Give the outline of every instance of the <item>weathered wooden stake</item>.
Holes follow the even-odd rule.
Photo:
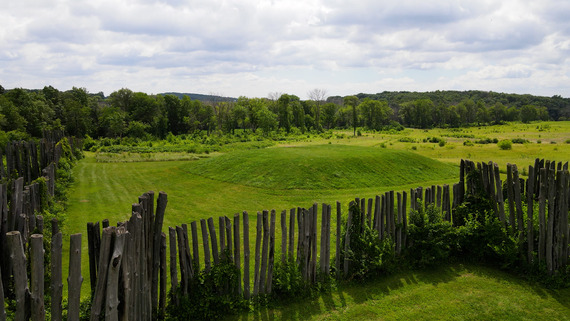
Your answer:
[[[234,236],[233,241],[234,249],[234,263],[236,267],[238,270],[238,277],[237,290],[239,294],[242,294],[241,279],[241,262],[240,255],[241,257],[240,249],[241,251],[240,244],[240,230],[239,217],[239,213],[235,213],[233,222]]]
[[[119,313],[118,309],[120,301],[119,300],[119,272],[120,272],[123,254],[125,235],[126,232],[123,226],[116,230],[113,253],[112,252],[108,269],[107,276],[105,314],[106,320],[115,321],[119,321]]]
[[[295,228],[294,230],[295,224],[295,210],[293,207],[289,212],[289,237],[288,254],[288,258],[291,262],[294,258],[294,244]]]
[[[341,204],[338,200],[336,203],[337,216],[336,217],[336,252],[335,251],[336,256],[336,260],[335,265],[337,273],[337,277],[341,275],[340,264],[340,254],[341,232]]]
[[[271,212],[270,224],[269,237],[269,260],[268,264],[266,292],[267,294],[271,294],[272,290],[272,281],[274,265],[275,249],[275,235],[276,213],[274,209]]]
[[[83,281],[83,278],[81,274],[81,234],[74,234],[70,236],[69,266],[68,287],[68,320],[79,320],[80,311],[81,285]]]
[[[249,276],[250,270],[249,266],[250,262],[250,258],[249,235],[249,215],[245,210],[243,213],[243,220],[244,254],[244,298],[249,300],[250,296],[250,283]]]
[[[526,196],[527,200],[527,261],[529,264],[533,262],[534,240],[533,212],[534,190],[534,184],[535,180],[534,175],[534,168],[530,165],[528,175]]]
[[[262,229],[262,214],[259,212],[257,212],[256,238],[255,256],[254,273],[254,290],[253,295],[256,296],[259,294],[260,286],[260,270],[259,272],[260,264],[260,251],[261,247]]]
[[[214,264],[217,265],[219,262],[218,246],[217,241],[216,233],[214,225],[213,218],[211,217],[209,218],[208,219],[208,228],[209,230],[211,243],[213,260],[214,260]]]
[[[260,280],[259,283],[259,291],[262,295],[266,293],[267,264],[269,251],[269,229],[270,231],[269,222],[269,213],[266,209],[263,212],[263,242],[261,256]]]
[[[29,310],[27,307],[27,302],[30,294],[28,286],[26,267],[26,259],[20,232],[16,231],[11,231],[6,234],[6,239],[10,253],[10,257],[12,262],[14,282],[14,287],[16,302],[15,321],[23,321],[28,319],[29,314]]]
[[[176,236],[176,232],[173,227],[169,227],[169,246],[170,268],[170,275],[172,294],[172,298],[175,304],[178,302],[175,288],[176,290],[178,286],[177,267],[176,269],[177,264],[176,253],[177,255]]]
[[[111,247],[112,247],[114,232],[115,227],[108,227],[103,229],[103,232],[101,242],[101,251],[99,265],[97,270],[99,271],[95,291],[93,295],[93,300],[90,319],[93,321],[98,321],[104,307],[103,307],[106,294],[107,276],[110,257],[112,253]]]
[[[43,235],[39,234],[33,234],[30,238],[31,273],[31,314],[32,320],[45,320],[44,291],[44,258],[43,239]]]
[[[62,320],[62,291],[63,287],[62,280],[62,232],[58,232],[52,235],[51,246],[51,258],[50,262],[51,278],[51,315],[52,321],[58,321]]]
[[[210,271],[211,268],[210,253],[208,238],[208,230],[206,224],[206,220],[201,218],[200,223],[201,225],[202,239],[204,251],[204,255],[205,269],[206,271]]]
[[[287,250],[287,212],[288,211],[284,210],[281,213],[281,260],[282,264],[286,264]]]

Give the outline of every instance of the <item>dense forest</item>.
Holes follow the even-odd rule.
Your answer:
[[[265,134],[277,130],[289,133],[302,133],[308,131],[321,131],[335,128],[350,129],[362,128],[366,130],[398,129],[404,126],[416,128],[478,126],[508,121],[561,120],[570,119],[570,99],[558,96],[546,97],[477,91],[393,92],[384,92],[376,94],[361,94],[343,97],[337,96],[326,97],[325,91],[315,91],[308,93],[312,100],[301,100],[298,96],[286,94],[274,95],[270,98],[227,98],[209,95],[196,95],[194,100],[189,94],[171,93],[152,95],[123,88],[106,96],[102,93],[89,93],[85,88],[74,88],[63,92],[49,85],[38,91],[19,88],[7,90],[0,86],[0,142],[41,136],[43,130],[62,129],[69,135],[99,137],[129,137],[146,139],[167,137],[168,133],[178,134],[247,131]]]

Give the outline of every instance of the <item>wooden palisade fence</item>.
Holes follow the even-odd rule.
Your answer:
[[[294,208],[280,212],[266,210],[258,212],[250,219],[250,214],[246,212],[236,214],[231,217],[221,216],[216,222],[213,217],[173,227],[168,227],[168,236],[162,231],[167,201],[167,194],[161,191],[156,199],[153,191],[142,195],[132,207],[130,219],[111,227],[108,220],[88,224],[87,230],[91,291],[92,295],[91,320],[97,320],[103,315],[110,320],[149,320],[165,311],[168,288],[180,288],[181,295],[187,295],[192,289],[192,281],[202,269],[209,270],[224,260],[229,260],[239,269],[240,281],[236,287],[228,290],[247,298],[272,292],[274,267],[278,260],[296,263],[304,280],[309,283],[317,282],[319,273],[327,274],[336,269],[338,278],[345,276],[351,266],[350,257],[340,253],[349,253],[350,242],[341,243],[342,207],[340,202],[336,202],[336,216],[332,215],[332,206],[328,204],[314,204],[306,208]],[[569,243],[568,205],[570,200],[570,179],[566,164],[538,160],[528,170],[528,180],[523,180],[515,165],[507,165],[507,180],[503,183],[496,163],[476,163],[462,159],[460,167],[460,181],[452,186],[432,186],[399,192],[390,191],[372,198],[354,198],[359,211],[345,213],[347,226],[356,220],[376,230],[379,238],[393,240],[395,255],[400,255],[407,245],[408,210],[419,210],[422,203],[426,208],[432,204],[440,208],[443,219],[456,224],[455,209],[468,198],[479,193],[485,193],[492,200],[494,213],[509,231],[527,245],[526,256],[530,262],[536,259],[546,263],[551,274],[567,266]],[[26,320],[29,311],[39,320],[44,314],[42,288],[39,284],[42,273],[41,235],[32,235],[29,260],[32,267],[31,280],[27,280],[25,252],[20,231],[7,232],[5,237],[13,273],[1,280],[14,283],[17,320]],[[79,315],[79,295],[82,279],[80,267],[81,255],[81,234],[71,236],[68,309],[68,320],[76,320]],[[51,248],[51,313],[53,321],[61,319],[61,234],[56,228],[53,232]],[[532,210],[523,213],[523,203],[531,210],[537,200],[539,211],[539,227],[533,225]],[[250,239],[250,228],[254,230],[255,239]],[[331,253],[332,237],[336,247]],[[172,299],[175,305],[179,298],[173,295]],[[5,315],[0,309],[0,319]],[[540,235],[533,235],[536,228]],[[170,284],[166,283],[170,272]]]

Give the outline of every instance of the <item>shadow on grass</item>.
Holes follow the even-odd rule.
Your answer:
[[[390,295],[396,291],[410,285],[426,284],[437,285],[455,281],[458,278],[471,274],[493,280],[497,282],[513,284],[529,290],[544,299],[552,298],[570,310],[570,289],[554,290],[547,289],[538,284],[533,284],[524,279],[492,267],[470,264],[453,263],[420,270],[409,270],[386,276],[380,276],[371,280],[361,281],[341,282],[337,287],[319,295],[318,297],[301,299],[292,298],[289,302],[272,307],[260,309],[250,313],[229,318],[229,320],[254,320],[258,321],[275,320],[307,320],[318,316],[323,319],[334,318],[333,312],[346,309],[353,305],[362,304],[371,300],[377,300]],[[331,313],[330,317],[326,313]]]

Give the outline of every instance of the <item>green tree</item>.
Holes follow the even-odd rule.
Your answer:
[[[352,123],[354,134],[352,135],[356,136],[356,131],[358,119],[357,107],[358,103],[358,98],[355,96],[346,96],[343,101],[344,105],[350,107],[352,110]]]
[[[530,122],[538,119],[538,113],[536,107],[533,105],[524,105],[520,110],[520,118],[523,123],[528,123]]]
[[[321,131],[322,129],[321,123],[320,121],[321,107],[322,105],[325,101],[327,97],[327,90],[323,89],[316,88],[308,92],[308,96],[314,103],[315,126],[316,131]]]

